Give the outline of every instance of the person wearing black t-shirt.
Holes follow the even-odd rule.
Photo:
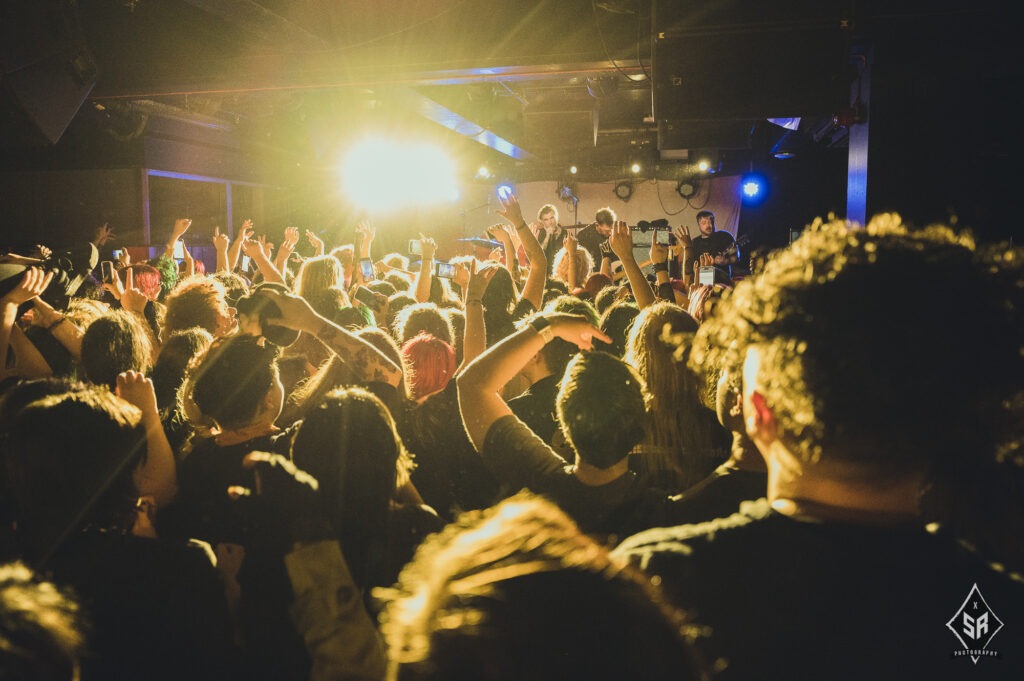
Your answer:
[[[720,270],[728,280],[732,277],[732,266],[738,261],[739,253],[735,239],[730,233],[716,230],[714,213],[705,210],[697,213],[697,222],[700,233],[697,237],[691,238],[688,233],[680,235],[680,242],[684,249],[684,280],[688,286],[693,282],[695,264],[701,262],[701,255],[707,255],[712,258],[714,266]]]

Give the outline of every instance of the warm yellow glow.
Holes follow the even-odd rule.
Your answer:
[[[458,198],[455,163],[440,149],[426,144],[373,139],[367,139],[357,144],[349,150],[341,169],[341,180],[344,193],[351,202],[372,212],[380,213],[412,206],[454,201]]]
[[[569,170],[572,175],[573,173],[573,175],[577,174],[578,170],[577,166],[573,165],[572,165]]]
[[[703,172],[708,170],[710,166],[709,162],[706,160],[700,160],[698,164],[698,169]]]
[[[638,163],[634,163],[631,167],[631,170],[633,174],[637,174],[641,171],[641,167]]]

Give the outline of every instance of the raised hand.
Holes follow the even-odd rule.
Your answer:
[[[611,234],[608,240],[609,245],[613,252],[623,261],[634,258],[633,253],[633,246],[631,230],[625,221],[616,221],[613,226]]]
[[[434,258],[436,251],[436,243],[432,238],[428,237],[421,233],[420,232],[421,256],[423,261],[431,260]]]
[[[475,258],[470,267],[469,278],[466,287],[466,301],[476,301],[481,300],[487,288],[488,284],[498,270],[498,266],[488,265],[478,268]]]
[[[136,371],[121,372],[117,377],[115,391],[117,395],[139,409],[145,414],[152,415],[158,413],[157,401],[152,380],[146,377],[143,373]]]
[[[127,249],[121,249],[119,255],[117,256],[117,260],[123,268],[128,268],[131,264],[131,257]]]
[[[376,229],[369,220],[364,220],[359,222],[356,228],[356,233],[362,237],[364,241],[371,242],[374,240],[376,233]]]
[[[40,268],[33,267],[26,270],[19,284],[1,298],[0,303],[7,304],[20,305],[37,297],[46,289],[53,277],[53,272],[45,272]]]
[[[700,256],[698,262],[700,266],[712,266],[716,263],[716,258],[710,254],[705,253]]]
[[[665,263],[668,258],[669,247],[666,245],[658,243],[653,237],[649,253],[650,259],[654,264]]]
[[[134,312],[143,315],[148,299],[142,291],[134,286],[133,277],[133,270],[129,268],[125,272],[125,283],[120,295],[120,299],[122,308],[130,312]],[[120,278],[115,276],[116,281],[120,284]]]
[[[507,198],[501,198],[499,195],[499,202],[501,206],[496,212],[511,224],[517,227],[525,222],[519,202],[515,194],[509,194]]]
[[[511,243],[511,236],[506,225],[500,224],[495,224],[488,227],[487,230],[488,234],[493,238],[504,243]]]
[[[576,237],[571,233],[567,231],[565,236],[563,240],[563,247],[566,251],[568,255],[576,252],[578,244]]]
[[[306,300],[294,294],[281,292],[271,288],[261,289],[260,295],[268,297],[280,309],[280,316],[272,318],[264,318],[268,324],[282,326],[300,331],[315,332],[320,324],[320,317]]]
[[[689,234],[688,228],[682,226],[678,226],[673,231],[679,245],[684,248],[689,248],[692,244],[692,240]]]
[[[116,235],[106,222],[102,224],[93,231],[93,237],[91,241],[97,248],[101,247],[111,240],[117,237]]]
[[[220,227],[216,225],[213,237],[213,244],[216,250],[226,252],[228,249],[230,241],[228,236],[220,232]]]
[[[289,252],[294,249],[299,239],[299,232],[297,228],[292,226],[285,227],[284,239],[281,246],[282,250],[286,248]]]
[[[304,232],[308,241],[313,248],[315,256],[320,256],[324,255],[324,242],[311,230],[308,229]]]
[[[612,339],[591,324],[581,315],[557,313],[543,315],[551,322],[550,329],[554,335],[574,344],[582,350],[593,350],[593,339],[597,339],[610,344]]]
[[[172,231],[171,242],[177,241],[182,237],[192,224],[192,220],[187,218],[180,218],[175,221]]]

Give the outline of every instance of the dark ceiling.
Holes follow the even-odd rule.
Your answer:
[[[95,73],[95,83],[77,117],[101,113],[122,137],[139,133],[154,115],[237,132],[244,138],[292,158],[325,159],[350,136],[375,126],[440,135],[462,154],[530,178],[553,178],[573,164],[596,179],[614,177],[635,159],[659,168],[659,176],[672,176],[699,152],[717,157],[724,173],[749,164],[752,154],[767,153],[784,132],[766,121],[769,116],[801,116],[804,120],[798,141],[806,146],[845,146],[845,128],[834,119],[849,103],[849,86],[858,68],[849,51],[886,35],[891,44],[932,45],[930,53],[964,50],[965,44],[935,46],[929,35],[937,25],[953,34],[980,18],[983,30],[997,21],[985,1],[854,2],[850,0],[713,1],[603,0],[348,0],[69,0],[35,3],[49,10],[15,10],[6,18],[5,72],[17,65],[18,40],[31,44],[55,22],[85,47],[91,62],[81,67],[83,81]],[[931,60],[906,49],[898,68],[917,69]],[[21,21],[29,30],[9,30]],[[972,55],[987,49],[977,42]],[[19,144],[6,134],[3,144]]]

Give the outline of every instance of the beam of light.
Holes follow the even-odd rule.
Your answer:
[[[409,207],[455,201],[459,197],[455,163],[440,149],[431,145],[375,139],[366,139],[352,147],[347,154],[341,168],[341,186],[347,200],[376,214]]]
[[[766,198],[768,187],[768,183],[764,177],[755,173],[749,173],[741,178],[739,187],[743,203],[749,205],[756,205],[762,202]]]

